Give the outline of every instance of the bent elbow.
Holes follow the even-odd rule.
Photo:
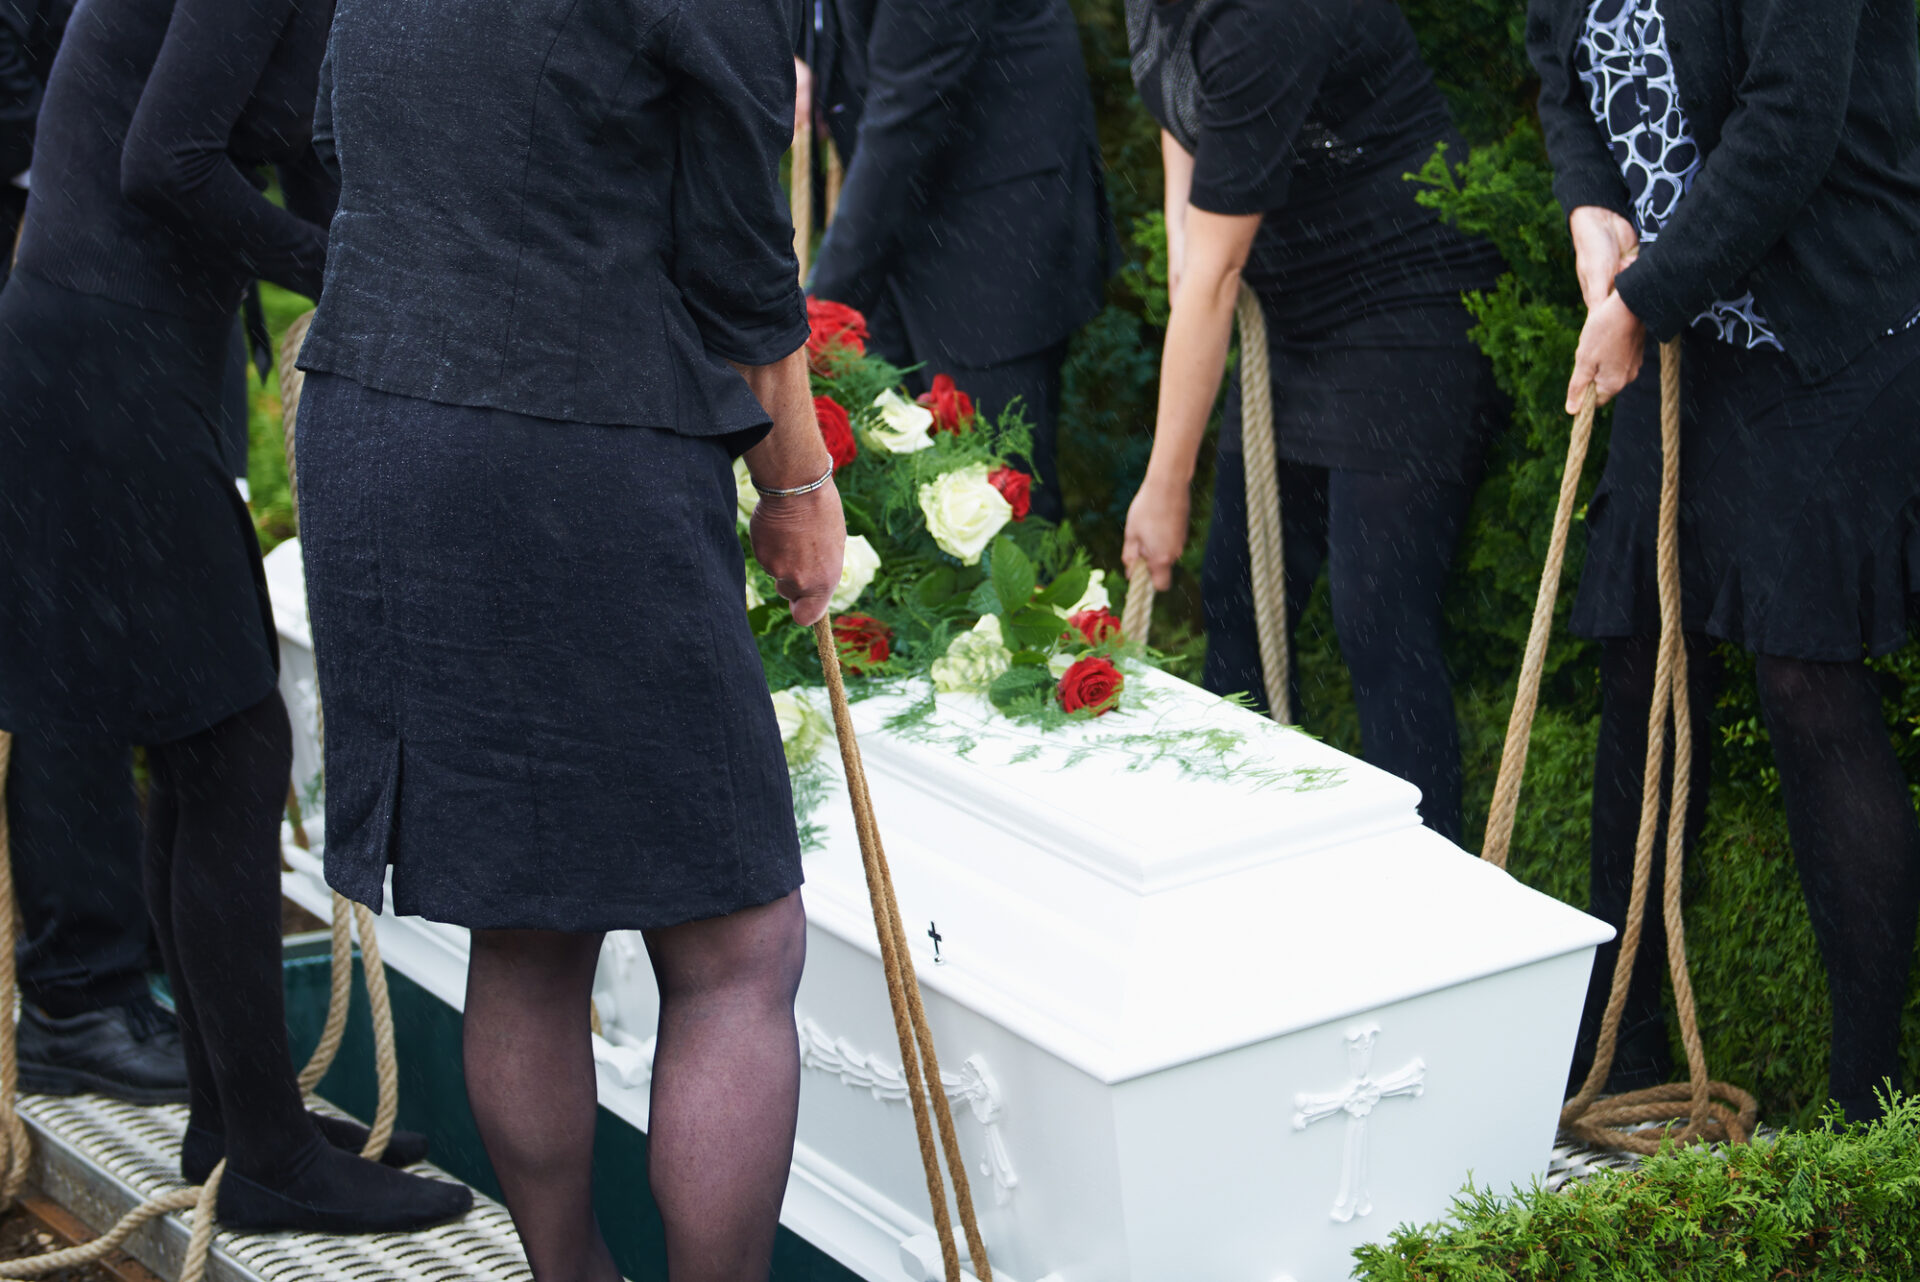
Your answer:
[[[143,143],[137,136],[130,137],[122,152],[119,180],[121,196],[131,204],[154,217],[176,219],[182,215],[197,181],[194,167],[186,159],[161,146]]]

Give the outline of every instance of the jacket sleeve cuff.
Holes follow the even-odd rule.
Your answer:
[[[1615,287],[1630,310],[1646,327],[1650,335],[1658,341],[1665,342],[1680,334],[1700,310],[1700,306],[1690,306],[1667,273],[1663,272],[1660,257],[1652,251],[1657,247],[1651,245],[1641,257],[1615,276]]]
[[[804,345],[810,333],[803,297],[796,291],[794,304],[787,315],[777,320],[751,327],[736,325],[702,324],[702,340],[710,352],[741,365],[762,366],[776,364]]]

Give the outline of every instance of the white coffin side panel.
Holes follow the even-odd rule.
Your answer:
[[[1334,1282],[1348,1275],[1352,1247],[1441,1214],[1468,1175],[1496,1188],[1544,1173],[1593,950],[1611,934],[1604,925],[1528,889],[1420,826],[1413,787],[1157,672],[1131,674],[1135,710],[1041,736],[993,715],[980,700],[943,697],[931,716],[900,696],[872,697],[854,708],[877,808],[995,1273],[1009,1282]],[[838,776],[811,819],[822,835],[806,859],[809,959],[798,1002],[803,1078],[799,1139],[782,1221],[868,1279],[937,1279],[927,1202],[861,865]],[[657,996],[639,937],[612,935],[594,994],[608,1033],[597,1045],[603,1104],[644,1129]],[[379,928],[388,960],[455,1007],[463,998],[466,940],[459,929],[386,915]],[[267,559],[283,640],[283,687],[292,706],[313,666],[300,594],[298,548],[287,544]],[[317,858],[290,850],[289,894],[319,912],[328,900]],[[1174,732],[1214,746],[1185,760],[1167,747]],[[315,770],[314,721],[294,718]]]

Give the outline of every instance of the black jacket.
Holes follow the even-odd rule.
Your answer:
[[[1617,280],[1623,299],[1657,339],[1674,337],[1715,299],[1736,297],[1749,289],[1804,376],[1815,380],[1833,372],[1920,305],[1920,46],[1912,0],[1669,0],[1661,7],[1681,100],[1706,161],[1658,239]],[[1631,218],[1627,190],[1573,66],[1573,56],[1589,0],[1532,0],[1528,22],[1528,51],[1543,80],[1538,108],[1556,175],[1555,194],[1565,209],[1599,204]]]
[[[791,140],[794,82],[787,0],[578,0],[557,5],[511,0],[340,0],[323,77],[314,139],[342,181],[323,293],[300,363],[400,395],[570,421],[718,435],[765,424],[767,416],[728,361],[769,365],[805,343],[807,325],[778,165]]]
[[[72,0],[0,0],[0,184],[27,169],[30,161],[35,125],[48,74],[72,7]],[[11,247],[0,245],[0,256]]]
[[[848,165],[839,207],[810,281],[815,294],[868,311],[890,294],[916,353],[941,352],[961,365],[988,365],[1034,353],[1057,343],[1098,312],[1118,250],[1106,197],[1087,77],[1068,0],[803,0],[810,36],[816,100]]]

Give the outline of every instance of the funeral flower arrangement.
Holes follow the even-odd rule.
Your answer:
[[[1030,514],[1032,479],[1011,462],[1026,455],[1032,437],[1017,405],[990,424],[948,375],[935,373],[930,391],[912,400],[901,389],[901,372],[866,351],[867,327],[861,313],[835,302],[812,300],[808,349],[817,419],[834,463],[849,534],[841,581],[830,602],[843,662],[854,693],[926,679],[936,694],[979,694],[1009,717],[1045,727],[1104,715],[1122,704],[1126,684],[1118,659],[1146,653],[1123,636],[1101,571],[1093,570],[1069,531]],[[809,761],[831,730],[802,688],[821,684],[810,633],[795,627],[768,574],[753,562],[746,527],[758,500],[743,463],[736,464],[740,536],[747,558],[747,604],[792,764]]]

